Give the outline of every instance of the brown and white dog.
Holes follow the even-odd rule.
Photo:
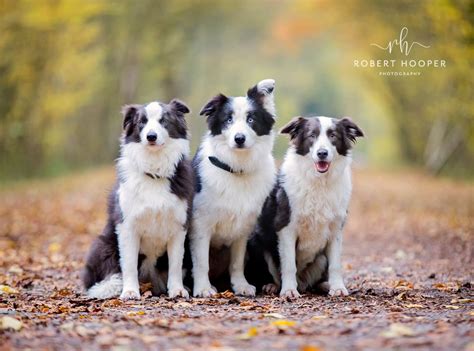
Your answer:
[[[362,137],[363,133],[359,127],[348,118],[339,119],[324,117],[296,117],[282,129],[281,133],[290,135],[291,143],[281,167],[276,185],[265,203],[256,228],[249,243],[250,262],[247,271],[255,280],[249,279],[267,292],[276,292],[280,289],[280,297],[295,297],[320,283],[324,283],[330,295],[348,295],[341,273],[341,260],[342,234],[351,195],[351,148],[357,137]],[[264,264],[268,271],[258,274],[252,274]]]
[[[169,103],[153,102],[143,105],[128,105],[123,108],[123,129],[120,154],[117,164],[117,182],[109,198],[107,224],[102,234],[94,241],[87,260],[83,280],[88,296],[96,298],[108,298],[118,295],[123,299],[140,299],[139,281],[152,282],[152,290],[155,295],[165,292],[171,297],[181,296],[187,297],[188,293],[183,286],[182,269],[185,237],[189,225],[194,189],[194,179],[191,164],[188,158],[189,152],[188,132],[184,115],[190,111],[185,104],[175,99]]]

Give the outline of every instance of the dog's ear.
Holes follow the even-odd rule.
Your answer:
[[[139,110],[141,106],[137,104],[133,104],[129,105],[124,105],[122,108],[121,112],[123,116],[123,130],[127,132],[127,136],[131,130],[132,130],[136,115],[137,115]]]
[[[218,94],[206,103],[206,105],[201,109],[200,113],[201,117],[202,115],[209,116],[213,114],[221,108],[228,100],[226,96],[222,94]]]
[[[275,80],[271,79],[264,79],[254,86],[248,89],[247,93],[247,97],[255,101],[260,104],[275,118],[276,114],[274,102],[274,94],[273,94],[275,87]]]
[[[306,118],[299,116],[300,117],[295,117],[287,124],[280,130],[280,134],[290,134],[290,139],[294,139],[302,129],[304,126],[307,120]]]
[[[347,137],[350,141],[355,142],[357,137],[363,137],[364,135],[363,131],[348,117],[344,117],[338,121],[339,124],[343,126],[345,133]]]
[[[169,104],[172,109],[179,115],[183,115],[189,113],[190,111],[189,107],[183,102],[181,100],[177,99],[172,99]]]

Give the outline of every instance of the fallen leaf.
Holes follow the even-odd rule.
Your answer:
[[[289,327],[295,326],[296,324],[296,322],[295,321],[283,320],[277,320],[270,323],[273,326],[275,326],[281,329],[285,329]]]
[[[247,332],[238,336],[238,339],[243,340],[247,340],[252,338],[258,335],[258,331],[256,327],[250,327]]]
[[[381,337],[382,336],[386,338],[393,338],[409,336],[414,336],[415,332],[409,327],[402,324],[396,323],[390,325],[389,329],[381,333]]]
[[[281,314],[277,313],[267,313],[263,314],[264,317],[268,317],[278,319],[282,319],[286,318]]]
[[[7,285],[0,285],[0,294],[17,294],[19,293],[18,290],[15,289]]]
[[[449,302],[452,304],[457,303],[469,303],[474,302],[474,299],[469,299],[465,298],[467,299],[453,299]]]
[[[56,253],[60,251],[61,249],[61,245],[58,243],[51,243],[48,248],[48,251],[51,253]]]
[[[17,331],[21,330],[23,326],[22,322],[14,318],[7,316],[5,316],[0,319],[0,329],[3,330],[12,330]]]
[[[318,346],[308,345],[303,345],[300,349],[300,351],[321,351],[321,348],[317,347]]]
[[[425,308],[425,306],[420,304],[405,304],[404,306],[407,308]]]
[[[448,309],[455,310],[460,309],[460,306],[450,305],[445,305],[444,307]]]
[[[310,319],[316,320],[320,320],[328,318],[328,316],[324,315],[316,315],[314,316]]]

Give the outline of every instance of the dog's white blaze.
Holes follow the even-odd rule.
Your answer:
[[[162,116],[163,110],[161,106],[158,102],[153,102],[145,106],[146,113],[148,121],[142,130],[140,134],[142,144],[148,144],[146,137],[149,132],[155,132],[157,135],[156,145],[162,145],[167,142],[169,138],[168,131],[159,122]]]
[[[324,149],[328,151],[328,155],[326,161],[331,162],[337,152],[336,148],[331,142],[327,134],[328,129],[334,126],[333,119],[328,117],[316,117],[319,119],[321,126],[320,134],[313,144],[310,149],[311,156],[316,163],[319,159],[316,152],[320,149]]]
[[[233,120],[230,126],[224,130],[223,130],[222,134],[226,139],[229,147],[236,147],[235,138],[236,134],[240,133],[244,135],[246,139],[245,143],[245,147],[248,148],[252,147],[255,144],[256,134],[247,122],[247,115],[250,108],[250,103],[246,97],[235,97],[232,101],[233,116]]]

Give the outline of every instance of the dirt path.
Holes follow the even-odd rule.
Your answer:
[[[51,349],[102,349],[112,346],[116,350],[155,349],[260,349],[287,349],[307,351],[343,349],[447,349],[474,350],[474,292],[472,288],[474,223],[474,186],[452,181],[438,180],[414,173],[387,173],[356,170],[354,176],[354,192],[350,215],[345,234],[343,265],[345,277],[351,296],[344,298],[331,298],[324,296],[306,296],[296,301],[288,301],[275,297],[242,298],[226,293],[211,299],[174,300],[151,297],[146,292],[140,302],[122,303],[118,300],[101,301],[85,299],[81,294],[79,275],[85,253],[93,237],[100,232],[105,220],[105,197],[113,177],[113,171],[109,169],[43,183],[27,184],[0,191],[0,285],[0,349],[46,348]]]

